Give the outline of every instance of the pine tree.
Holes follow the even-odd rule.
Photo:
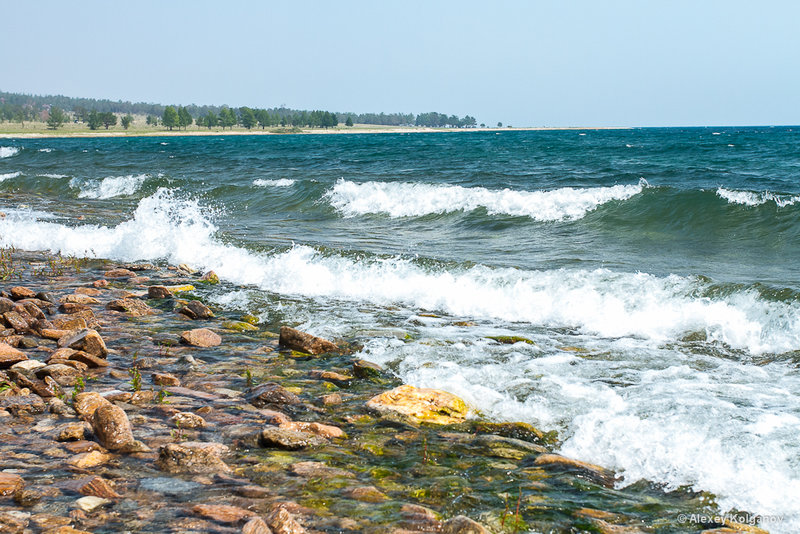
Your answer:
[[[176,110],[173,106],[168,106],[164,109],[162,120],[162,124],[167,127],[171,130],[176,126],[178,126],[179,122],[178,112]]]

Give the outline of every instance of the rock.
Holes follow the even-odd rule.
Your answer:
[[[283,325],[280,330],[279,344],[283,346],[295,350],[313,355],[317,355],[329,352],[335,352],[339,350],[337,345],[329,341],[298,330]]]
[[[66,314],[74,314],[81,313],[87,311],[91,311],[90,307],[86,305],[73,303],[64,303],[59,306],[59,311]]]
[[[155,311],[143,301],[137,298],[123,298],[119,299],[113,300],[106,304],[107,309],[123,312],[135,317],[155,314]]]
[[[60,386],[70,387],[75,385],[81,373],[78,369],[64,364],[57,363],[38,368],[35,372],[35,376],[40,379],[42,379],[46,376],[48,376],[55,380]]]
[[[204,428],[206,425],[206,421],[200,416],[190,412],[179,412],[172,416],[170,420],[177,428]]]
[[[17,505],[24,507],[31,507],[38,503],[44,495],[41,491],[35,490],[22,489],[14,492],[14,500]]]
[[[192,319],[207,319],[215,316],[208,306],[197,300],[192,300],[178,312]]]
[[[251,518],[256,515],[254,512],[234,506],[224,505],[218,505],[198,504],[192,508],[193,513],[224,523],[238,523],[244,519]]]
[[[48,292],[37,292],[34,298],[49,303],[55,303],[56,301],[52,294]]]
[[[91,421],[94,413],[100,406],[110,404],[108,400],[103,397],[98,393],[94,392],[84,392],[74,396],[74,408],[76,411],[84,420]]]
[[[107,280],[103,279],[99,279],[92,282],[92,286],[95,288],[104,288],[108,287],[109,283]]]
[[[242,321],[225,321],[221,324],[222,328],[236,332],[248,332],[259,331],[258,327],[246,322]]]
[[[464,422],[468,413],[468,409],[464,401],[452,394],[439,390],[423,388],[418,388],[408,385],[403,385],[374,397],[367,402],[366,407],[385,416],[399,416],[415,422],[421,422],[439,424],[454,424]]]
[[[186,481],[176,477],[157,477],[153,478],[144,478],[139,481],[139,490],[151,491],[162,494],[175,495],[190,493],[195,491],[202,486],[196,482]]]
[[[388,496],[387,496],[379,490],[373,486],[362,486],[348,489],[343,492],[346,497],[363,502],[376,503],[388,500]]]
[[[104,293],[100,289],[94,288],[85,287],[81,287],[74,290],[74,294],[86,295],[94,297],[102,295]]]
[[[2,316],[4,323],[15,330],[18,333],[25,333],[31,331],[30,326],[26,320],[16,311],[12,310],[12,311],[5,312]]]
[[[56,441],[62,442],[67,441],[76,441],[85,439],[86,427],[84,423],[74,422],[65,423],[57,427],[54,432]]]
[[[250,389],[245,394],[245,399],[251,404],[257,407],[264,407],[272,405],[295,404],[300,404],[301,400],[294,394],[290,392],[283,387],[273,382],[269,382]]]
[[[353,378],[354,377],[331,371],[311,370],[308,375],[314,379],[327,381],[341,387],[348,387]]]
[[[444,534],[489,534],[489,531],[481,525],[465,516],[457,516],[443,523],[441,532]]]
[[[12,495],[17,491],[24,487],[24,481],[22,477],[18,475],[10,473],[0,472],[0,496]]]
[[[167,373],[153,373],[152,378],[154,384],[161,386],[180,386],[180,380],[175,376],[171,374]]]
[[[0,343],[0,369],[8,368],[20,362],[22,362],[28,359],[25,353],[5,343]]]
[[[259,436],[258,441],[260,446],[278,448],[288,450],[298,450],[313,447],[320,446],[328,442],[324,439],[309,433],[283,429],[275,427],[269,427],[262,430]]]
[[[122,409],[115,405],[109,403],[100,405],[94,412],[92,416],[91,422],[95,435],[100,443],[106,448],[110,450],[119,450],[132,443],[134,440],[132,433],[131,425],[126,414]]]
[[[58,340],[58,347],[62,348],[65,347],[86,352],[102,358],[106,357],[108,353],[106,346],[101,336],[94,329],[84,328],[62,338]]]
[[[77,507],[85,512],[89,513],[98,508],[112,502],[108,499],[95,496],[86,496],[77,500],[76,503]]]
[[[80,453],[67,460],[68,464],[81,469],[88,469],[102,465],[106,463],[112,459],[112,455],[101,452],[97,450],[81,453]]]
[[[15,306],[14,302],[10,299],[5,297],[0,297],[0,314],[13,310]]]
[[[212,270],[204,274],[200,279],[202,281],[211,284],[219,284],[220,280],[219,276]]]
[[[203,473],[230,472],[231,470],[222,459],[221,455],[228,452],[228,447],[221,443],[207,442],[185,442],[181,443],[172,443],[162,446],[159,452],[159,457],[156,464],[161,470],[174,473],[179,472],[185,472],[199,474]]]
[[[261,518],[257,517],[253,517],[246,523],[242,529],[242,534],[272,534],[272,532],[267,525]]]
[[[344,432],[338,427],[331,425],[322,424],[314,422],[300,422],[292,421],[279,424],[279,428],[285,430],[290,430],[296,432],[303,432],[327,438],[341,438],[345,436]]]
[[[13,300],[18,300],[36,297],[36,293],[28,288],[21,286],[15,286],[10,289],[10,295]]]
[[[86,305],[99,304],[99,300],[91,296],[84,294],[72,294],[62,297],[60,300],[61,303],[70,303]]]
[[[53,319],[53,323],[56,329],[69,331],[87,328],[87,323],[85,318],[80,316],[74,316],[70,317],[57,317]]]
[[[352,472],[337,468],[331,467],[322,462],[312,461],[303,461],[292,464],[290,470],[295,474],[307,478],[356,478]]]
[[[19,372],[25,374],[29,374],[39,368],[43,367],[45,364],[39,361],[35,360],[25,360],[15,364],[10,367],[10,370]]]
[[[34,338],[30,336],[26,336],[21,339],[19,343],[18,348],[30,349],[35,348],[39,346],[39,342]]]
[[[70,360],[80,362],[86,365],[90,368],[97,368],[108,367],[109,365],[107,360],[86,352],[80,351],[75,351],[69,358]]]
[[[150,286],[148,289],[148,299],[162,299],[171,298],[172,294],[169,289],[164,286]]]
[[[221,336],[208,329],[202,328],[200,329],[195,329],[182,332],[180,337],[182,342],[191,346],[204,347],[213,347],[221,344]]]
[[[490,339],[502,344],[510,344],[523,343],[533,345],[536,343],[527,338],[519,336],[510,336],[502,335],[500,336],[488,336],[485,338]]]
[[[116,268],[105,272],[105,278],[125,278],[134,277],[137,275],[133,271],[126,269],[120,268]]]
[[[44,329],[40,331],[41,336],[47,339],[57,340],[71,333],[71,330],[51,329]]]
[[[274,510],[267,518],[266,522],[274,534],[305,534],[306,530],[299,524],[292,514],[288,511],[284,505],[278,505]]]
[[[35,394],[27,395],[11,395],[0,398],[0,409],[6,410],[16,417],[27,415],[33,415],[43,413],[46,407],[44,402],[40,396]]]
[[[383,368],[378,364],[361,359],[354,361],[353,364],[353,374],[357,377],[363,379],[380,378],[383,372]]]
[[[333,406],[342,404],[343,400],[341,395],[337,393],[333,393],[331,394],[323,395],[320,400],[324,406]]]
[[[122,496],[114,490],[105,479],[98,476],[88,476],[69,482],[67,487],[83,495],[98,497],[106,499],[118,499]]]
[[[559,468],[576,473],[595,482],[596,483],[609,488],[614,488],[615,476],[613,472],[600,466],[572,459],[556,454],[541,454],[534,460],[533,465],[554,468]]]

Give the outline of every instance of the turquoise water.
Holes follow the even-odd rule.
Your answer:
[[[800,529],[800,170],[800,138],[797,128],[698,128],[528,132],[472,132],[400,134],[0,140],[0,244],[131,261],[148,260],[215,270],[227,283],[211,297],[221,306],[257,313],[266,325],[288,323],[322,335],[363,341],[364,357],[388,365],[407,382],[451,390],[498,419],[523,420],[560,432],[564,454],[618,469],[629,484],[643,478],[672,486],[689,485],[718,494],[722,507],[786,516],[785,532]],[[537,344],[499,345],[486,335],[521,334]]]

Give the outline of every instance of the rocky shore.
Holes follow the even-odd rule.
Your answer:
[[[620,533],[649,532],[765,532],[755,526],[733,523],[681,523],[684,514],[718,515],[713,496],[684,489],[670,492],[645,481],[617,490],[613,471],[556,454],[558,437],[525,424],[489,421],[450,393],[404,385],[389,370],[358,358],[359,340],[324,340],[281,324],[259,324],[257,318],[212,307],[204,297],[220,282],[213,273],[196,273],[189,266],[119,265],[104,261],[70,259],[39,253],[4,251],[0,257],[0,511],[0,533],[159,532],[247,533],[360,532],[380,533],[585,532]]]

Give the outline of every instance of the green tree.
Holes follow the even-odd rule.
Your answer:
[[[66,117],[63,111],[59,108],[54,106],[55,107],[51,107],[47,121],[48,128],[55,130],[62,125],[66,121]]]
[[[129,114],[126,114],[126,115],[122,117],[121,122],[122,125],[125,130],[129,128],[133,121],[133,117]]]
[[[101,114],[100,113],[102,124],[106,127],[104,128],[108,130],[110,126],[115,126],[117,123],[117,116],[112,112],[106,112]]]
[[[103,123],[103,121],[100,113],[95,110],[91,110],[88,115],[87,120],[88,125],[91,130],[97,130]]]
[[[249,130],[256,125],[257,121],[256,116],[254,112],[251,108],[247,107],[240,107],[239,110],[240,118],[242,126],[243,126]]]
[[[223,129],[226,127],[230,127],[234,126],[237,122],[237,118],[235,113],[230,108],[224,107],[219,111],[219,123]]]
[[[177,110],[172,106],[167,106],[164,110],[162,118],[162,124],[167,127],[171,130],[175,127],[179,125],[179,118]]]
[[[217,116],[213,111],[209,111],[204,118],[204,125],[209,129],[210,129],[218,124],[219,120]]]
[[[178,110],[178,126],[187,129],[185,128],[193,123],[193,119],[191,115],[185,107],[181,106]]]
[[[497,125],[498,128],[500,128],[504,125],[503,124],[502,122],[498,122]]]
[[[345,126],[350,127],[354,126],[353,125],[352,117],[348,116],[346,122],[345,121]]]

